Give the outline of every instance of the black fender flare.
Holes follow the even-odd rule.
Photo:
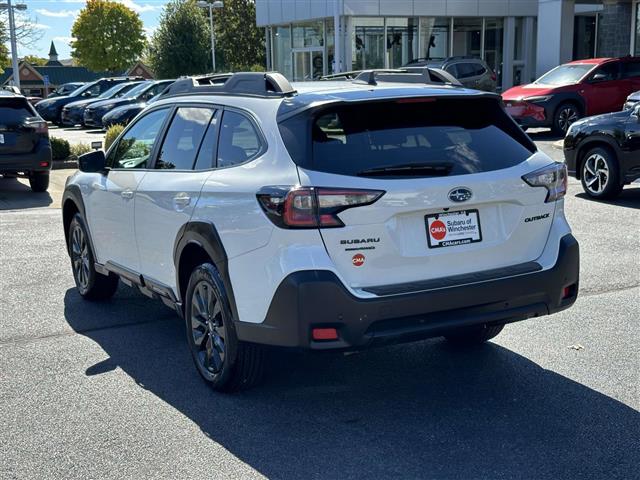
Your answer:
[[[567,103],[573,103],[577,105],[580,109],[583,116],[587,116],[587,107],[585,99],[577,92],[563,92],[554,95],[553,109],[552,114],[555,117],[556,112],[560,105]]]
[[[235,321],[239,319],[233,290],[229,274],[227,254],[217,230],[213,223],[200,221],[193,221],[185,224],[181,227],[177,234],[174,246],[174,263],[176,274],[176,287],[180,302],[183,302],[179,267],[182,254],[185,248],[190,245],[196,245],[203,249],[212,261],[220,274],[223,281],[228,299],[229,305]]]
[[[65,242],[68,246],[68,231],[67,224],[64,220],[65,210],[65,206],[67,202],[71,202],[74,204],[81,216],[83,225],[87,233],[89,248],[90,248],[94,259],[97,259],[95,249],[93,244],[91,232],[86,217],[86,210],[80,188],[78,185],[73,184],[65,187],[63,194],[61,205],[62,207],[63,221],[63,225],[65,240]]]

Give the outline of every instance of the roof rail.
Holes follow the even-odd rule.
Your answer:
[[[436,84],[441,84],[457,86],[463,86],[455,77],[440,69],[425,67],[412,67],[414,68],[392,69],[383,69],[365,70],[358,73],[353,80],[356,83],[366,84],[374,86],[382,82],[407,83]]]
[[[265,97],[281,97],[293,95],[296,91],[282,74],[275,72],[239,72],[235,73],[214,74],[186,77],[182,77],[175,81],[169,88],[166,95],[175,95],[209,93],[232,95],[239,95]]]

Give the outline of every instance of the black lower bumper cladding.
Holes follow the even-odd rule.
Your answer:
[[[498,325],[550,314],[566,309],[574,303],[577,297],[579,278],[579,246],[572,234],[561,238],[557,262],[551,269],[534,271],[507,278],[502,278],[432,290],[364,299],[353,296],[333,273],[328,271],[303,271],[294,273],[285,278],[277,289],[264,322],[260,324],[235,322],[238,338],[244,341],[278,346],[317,349],[357,349],[382,344],[417,340],[441,335],[459,328],[476,325]],[[339,340],[313,341],[311,333],[313,328],[336,328]]]

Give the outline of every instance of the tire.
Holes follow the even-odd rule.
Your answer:
[[[261,380],[264,370],[264,350],[262,346],[238,341],[233,323],[233,318],[223,283],[217,269],[210,263],[204,263],[194,269],[190,277],[185,297],[185,326],[189,348],[195,365],[200,375],[214,390],[228,392],[246,389],[256,384]]]
[[[621,192],[623,188],[620,178],[620,168],[615,153],[606,147],[595,147],[588,151],[583,158],[581,165],[581,180],[582,186],[586,194],[595,199],[611,199],[617,197]]]
[[[581,118],[582,114],[578,106],[570,102],[564,102],[555,111],[552,129],[553,133],[559,135],[564,136],[566,133],[570,125]]]
[[[503,330],[504,325],[488,326],[482,325],[480,326],[466,327],[455,332],[444,336],[450,343],[461,346],[469,346],[482,344],[495,337]]]
[[[49,184],[50,178],[50,174],[47,170],[47,172],[34,172],[30,173],[29,178],[29,183],[31,188],[33,192],[43,192],[47,191]]]
[[[117,276],[113,274],[106,276],[96,272],[94,264],[95,260],[89,244],[87,230],[80,214],[76,214],[70,223],[68,235],[68,249],[71,260],[73,276],[79,293],[84,299],[92,301],[106,300],[112,297],[115,293],[118,287],[119,280]]]

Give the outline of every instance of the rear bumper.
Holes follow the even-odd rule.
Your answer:
[[[579,245],[571,234],[561,239],[556,263],[551,269],[522,275],[433,290],[363,299],[353,296],[333,273],[328,271],[300,271],[287,276],[277,289],[263,324],[235,322],[238,338],[243,341],[279,346],[319,350],[336,349],[360,349],[380,344],[405,342],[443,335],[458,328],[479,325],[503,324],[554,313],[570,307],[576,301],[579,279]],[[311,334],[312,328],[336,328],[340,339],[328,341],[313,341]],[[571,287],[569,295],[563,298],[564,287]]]
[[[36,171],[47,171],[51,170],[52,162],[52,158],[51,147],[47,144],[46,146],[42,146],[34,152],[25,154],[10,154],[4,155],[0,154],[0,173]],[[43,166],[45,162],[48,166]]]

